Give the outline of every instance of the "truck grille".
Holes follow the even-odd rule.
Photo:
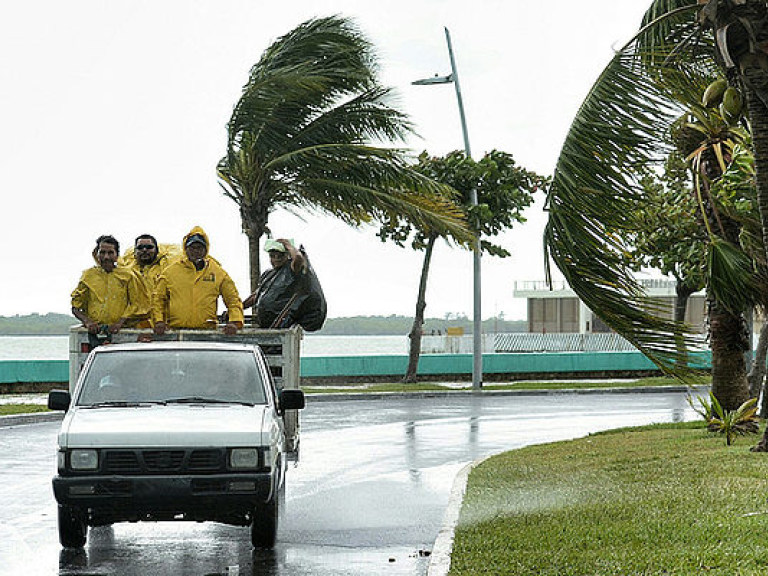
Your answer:
[[[139,464],[138,455],[136,452],[128,451],[108,451],[104,453],[104,460],[103,464],[105,472],[116,474],[124,474],[140,472],[141,468]]]
[[[189,466],[190,470],[201,471],[217,471],[223,468],[224,462],[223,453],[219,450],[196,450],[191,453],[189,460]]]
[[[142,454],[146,468],[149,472],[177,472],[181,470],[184,458],[184,451],[143,451]]]
[[[225,454],[223,449],[206,449],[188,450],[178,449],[176,450],[102,450],[103,459],[102,472],[106,474],[134,475],[151,474],[184,473],[199,474],[225,472]]]

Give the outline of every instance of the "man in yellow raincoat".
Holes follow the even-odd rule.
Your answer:
[[[153,293],[162,272],[173,260],[173,256],[170,252],[167,245],[160,246],[154,236],[146,233],[136,237],[132,253],[129,249],[122,259],[144,282],[150,295]]]
[[[229,322],[224,327],[225,334],[233,334],[244,325],[243,306],[234,282],[217,261],[208,255],[209,240],[202,228],[195,226],[184,238],[182,244],[186,255],[179,260],[170,264],[159,277],[152,299],[152,317],[155,333],[162,334],[169,328],[208,329],[215,329],[217,325],[217,304],[220,295],[223,299],[228,311]]]
[[[177,246],[164,244],[160,245],[152,234],[141,234],[135,240],[133,248],[129,248],[126,252],[117,262],[131,268],[144,284],[151,299],[161,274],[170,263],[180,258],[180,251]],[[141,328],[151,328],[151,317],[137,326]]]
[[[103,235],[97,239],[93,255],[97,265],[84,271],[75,290],[71,294],[72,313],[93,335],[104,331],[104,325],[108,333],[117,333],[120,329],[134,325],[148,317],[150,304],[149,295],[143,283],[129,267],[118,266],[119,243],[113,236]]]

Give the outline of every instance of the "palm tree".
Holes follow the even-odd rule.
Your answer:
[[[472,242],[463,211],[452,200],[453,190],[415,172],[404,149],[378,147],[369,142],[391,142],[401,140],[413,130],[405,115],[389,104],[391,90],[378,84],[372,46],[347,18],[329,17],[308,20],[273,43],[253,67],[229,122],[227,152],[218,165],[218,175],[225,194],[238,204],[244,233],[248,236],[252,291],[257,287],[260,271],[259,244],[261,236],[269,233],[268,216],[277,208],[312,210],[336,216],[352,225],[384,220],[395,213],[420,225],[449,233],[463,243]]]
[[[632,208],[643,205],[642,188],[634,174],[642,172],[641,168],[660,163],[674,145],[668,131],[674,120],[693,108],[715,71],[717,62],[725,63],[721,47],[729,47],[728,79],[746,92],[757,163],[768,169],[768,149],[757,144],[768,144],[765,102],[758,64],[765,61],[765,1],[749,0],[734,2],[729,0],[656,0],[649,5],[639,34],[619,51],[601,74],[575,118],[562,149],[548,197],[549,220],[545,233],[546,251],[585,303],[666,371],[683,375],[682,368],[674,366],[676,337],[689,342],[686,326],[665,319],[652,306],[622,259],[626,248],[618,231],[631,230]],[[696,174],[702,221],[710,232],[711,341],[713,352],[713,391],[725,409],[735,409],[748,398],[741,336],[743,325],[742,312],[759,299],[750,282],[751,268],[738,244],[738,227],[713,223],[718,217],[708,190],[712,181],[722,174],[726,158],[718,156],[717,149],[702,150]],[[768,239],[768,182],[761,181],[758,169],[757,187],[764,237]],[[712,31],[729,40],[715,44]],[[734,64],[739,54],[744,58],[741,64]]]

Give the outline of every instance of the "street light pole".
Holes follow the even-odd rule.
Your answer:
[[[473,245],[473,389],[479,391],[482,387],[482,326],[481,303],[481,262],[480,241],[479,234]],[[464,143],[466,157],[471,159],[471,152],[461,91],[449,30],[444,27],[451,67],[451,74],[411,82],[415,85],[424,85],[453,83],[455,88]],[[473,188],[470,192],[470,201],[473,208],[478,205],[477,189]]]

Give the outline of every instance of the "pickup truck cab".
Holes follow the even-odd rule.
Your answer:
[[[88,527],[122,522],[179,520],[219,522],[250,527],[254,547],[274,546],[288,450],[283,415],[304,408],[304,393],[297,389],[277,389],[261,347],[251,343],[167,341],[149,343],[118,344],[96,347],[88,356],[73,391],[55,390],[49,394],[49,407],[66,411],[58,436],[57,473],[52,482],[57,505],[60,545],[77,548],[85,545]]]

